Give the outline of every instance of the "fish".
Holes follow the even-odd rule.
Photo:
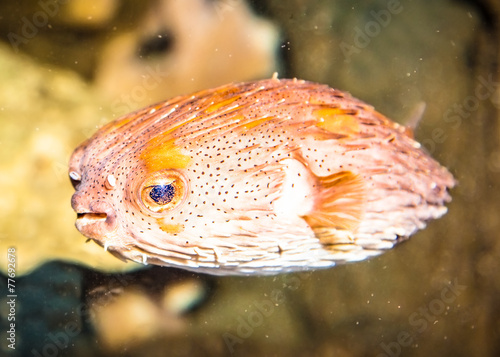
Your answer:
[[[270,79],[231,84],[171,99],[139,110],[109,123],[75,149],[69,161],[69,177],[75,189],[71,201],[72,207],[77,214],[76,227],[82,234],[119,258],[136,262],[184,269],[214,275],[265,275],[319,269],[370,258],[390,249],[447,212],[446,204],[451,200],[450,191],[456,184],[452,174],[431,157],[413,137],[411,130],[378,113],[373,107],[344,92],[325,85],[297,79],[279,79],[274,76]]]

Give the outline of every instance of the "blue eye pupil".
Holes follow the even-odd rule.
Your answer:
[[[154,185],[149,194],[150,198],[155,202],[160,205],[164,205],[170,202],[174,198],[175,192],[175,187],[171,184],[167,184],[169,185]]]

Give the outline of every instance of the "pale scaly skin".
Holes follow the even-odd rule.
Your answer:
[[[70,174],[76,188],[71,204],[78,215],[76,226],[84,234],[117,256],[143,263],[178,267],[211,274],[269,274],[326,267],[344,262],[361,260],[381,253],[425,226],[426,221],[442,216],[446,211],[445,203],[450,200],[447,190],[455,185],[451,174],[420,149],[420,145],[407,135],[407,129],[389,120],[362,102],[326,86],[298,80],[274,79],[229,85],[170,100],[131,114],[107,125],[76,149],[70,161]],[[173,186],[177,196],[169,203],[156,204],[149,193],[159,181]],[[150,207],[165,209],[161,212],[151,212]]]

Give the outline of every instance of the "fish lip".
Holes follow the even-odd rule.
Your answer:
[[[85,212],[81,212],[83,213],[77,213],[77,221],[78,221],[80,225],[84,225],[91,224],[99,222],[105,222],[107,218],[107,214],[105,213]]]
[[[116,213],[112,206],[108,203],[103,201],[92,201],[87,209],[82,207],[78,209],[75,209],[77,216],[75,224],[76,228],[85,236],[99,241],[112,232],[117,229],[117,218]]]

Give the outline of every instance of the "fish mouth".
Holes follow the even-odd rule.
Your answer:
[[[96,201],[91,203],[87,209],[82,208],[78,209],[75,209],[77,216],[75,224],[76,228],[84,235],[89,238],[99,241],[103,240],[105,236],[117,229],[117,218],[116,213],[110,204],[102,201]]]
[[[100,222],[105,222],[107,218],[107,214],[105,213],[84,212],[82,213],[77,213],[77,220],[78,224],[82,226],[90,224],[94,224]]]

